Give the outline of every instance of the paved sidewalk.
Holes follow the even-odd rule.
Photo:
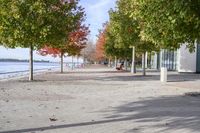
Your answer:
[[[140,76],[140,73],[134,75],[127,72],[120,72],[110,68],[100,66],[96,66],[74,71],[66,72],[63,75],[58,72],[54,73],[48,73],[41,75],[37,75],[34,82],[28,82],[24,79],[5,81],[0,82],[0,133],[21,133],[25,132],[32,133],[113,133],[200,133],[200,97],[185,96],[185,93],[190,92],[200,92],[200,76],[196,74],[184,74],[170,73],[168,83],[160,83],[158,72],[149,72],[146,77]]]

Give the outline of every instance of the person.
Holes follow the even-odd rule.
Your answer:
[[[116,67],[117,70],[123,70],[124,63],[122,62],[119,67]]]

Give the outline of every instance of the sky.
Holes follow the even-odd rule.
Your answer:
[[[86,19],[85,23],[90,25],[90,33],[89,38],[95,42],[97,38],[96,37],[98,34],[98,30],[102,28],[102,24],[109,20],[109,17],[108,12],[110,8],[114,8],[115,6],[115,1],[117,0],[80,0],[80,5],[85,8],[86,15]],[[29,59],[29,50],[27,49],[18,48],[14,49],[7,49],[1,46],[0,47],[0,58],[4,58],[21,59]],[[37,60],[46,60],[55,61],[59,61],[59,58],[54,58],[50,56],[44,57],[37,54],[37,52],[34,52],[34,59]],[[65,58],[65,61],[71,61],[71,58]]]

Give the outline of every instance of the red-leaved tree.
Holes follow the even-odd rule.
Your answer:
[[[52,55],[54,57],[60,57],[61,59],[61,73],[63,73],[63,58],[65,55],[66,54],[69,56],[80,56],[81,51],[85,46],[87,41],[87,37],[90,31],[89,32],[89,27],[84,25],[79,24],[76,30],[70,33],[68,37],[66,37],[68,41],[67,41],[66,45],[65,45],[61,47],[55,48],[57,47],[52,47],[46,46],[38,51],[39,54],[43,56],[50,55]]]
[[[97,38],[96,47],[96,52],[95,56],[96,54],[96,59],[97,61],[101,61],[105,60],[106,56],[104,50],[104,48],[106,41],[105,39],[106,35],[107,24],[104,24],[103,27],[103,29],[99,31],[98,40]]]

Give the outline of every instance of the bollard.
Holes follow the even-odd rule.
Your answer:
[[[167,82],[167,68],[166,67],[162,67],[161,69],[160,80],[162,82]]]

